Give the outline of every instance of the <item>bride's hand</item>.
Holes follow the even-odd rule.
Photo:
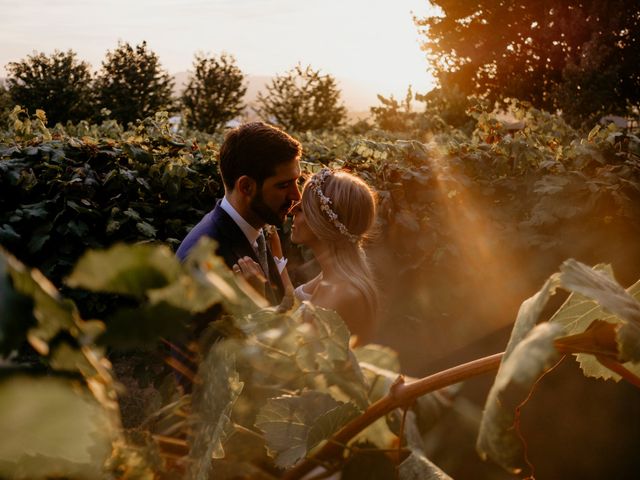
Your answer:
[[[247,257],[240,258],[236,264],[234,264],[232,269],[235,274],[240,276],[246,280],[255,290],[263,296],[266,294],[265,288],[267,280],[259,264],[250,257],[246,256]]]

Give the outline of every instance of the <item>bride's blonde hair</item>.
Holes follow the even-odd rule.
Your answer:
[[[375,221],[376,211],[376,202],[375,193],[363,180],[347,172],[324,169],[307,180],[302,195],[302,207],[307,224],[316,237],[327,244],[335,262],[336,270],[343,279],[358,289],[363,295],[368,306],[370,319],[375,322],[378,307],[377,292],[373,278],[372,271],[361,244],[371,231]]]

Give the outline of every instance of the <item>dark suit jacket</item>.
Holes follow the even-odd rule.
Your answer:
[[[203,217],[201,221],[187,234],[178,249],[176,255],[183,262],[189,252],[202,236],[207,236],[214,239],[218,242],[217,254],[222,257],[230,269],[241,257],[248,256],[258,263],[257,255],[244,234],[235,222],[220,206],[219,200],[214,209]],[[279,304],[282,299],[284,292],[283,283],[268,245],[267,246],[267,254],[269,266],[269,276],[266,288],[266,298],[273,305]]]

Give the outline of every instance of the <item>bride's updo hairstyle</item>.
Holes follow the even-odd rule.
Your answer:
[[[372,273],[361,243],[366,239],[374,224],[376,213],[376,197],[371,188],[361,179],[345,171],[334,171],[324,168],[309,179],[305,184],[302,196],[302,207],[306,222],[315,236],[328,245],[331,253],[334,257],[337,270],[344,280],[357,288],[366,298],[369,309],[370,318],[374,321],[374,316],[377,311],[377,295]]]

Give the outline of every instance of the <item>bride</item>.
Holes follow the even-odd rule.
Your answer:
[[[362,345],[371,341],[375,330],[378,306],[376,289],[371,269],[361,245],[375,222],[375,197],[370,187],[358,177],[343,171],[334,171],[324,167],[305,183],[301,201],[293,210],[294,214],[291,237],[292,243],[304,245],[312,251],[322,271],[314,278],[294,290],[295,296],[301,301],[308,301],[314,305],[336,311],[347,325],[352,335],[352,346]],[[251,277],[260,277],[260,267],[248,257],[240,260],[234,269],[252,283]],[[276,244],[273,252],[278,252],[277,235],[273,235]],[[285,269],[283,276],[286,284],[288,278]]]

